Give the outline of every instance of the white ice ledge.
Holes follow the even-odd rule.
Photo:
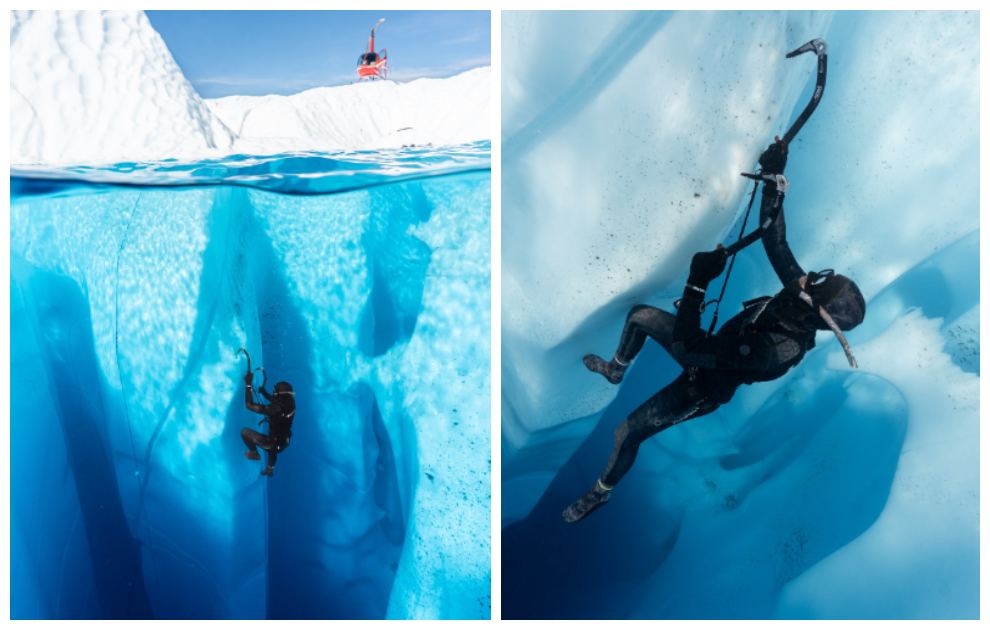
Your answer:
[[[303,150],[325,151],[390,148],[406,145],[447,145],[490,139],[490,68],[476,68],[447,79],[419,79],[405,84],[388,81],[312,89],[292,96],[230,97],[206,101],[196,92],[143,12],[15,11],[11,19],[11,162],[15,165],[41,164],[58,165],[219,157],[235,153],[270,154]]]

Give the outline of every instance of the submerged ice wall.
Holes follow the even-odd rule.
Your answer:
[[[503,231],[506,235],[503,262],[503,613],[508,617],[694,617],[967,618],[979,615],[978,442],[979,328],[978,114],[978,17],[973,13],[787,13],[587,14],[504,14],[505,52],[503,80]],[[734,239],[747,186],[737,173],[755,168],[755,158],[807,100],[814,66],[809,56],[786,62],[782,54],[818,35],[829,42],[829,82],[821,106],[790,149],[786,208],[789,241],[805,269],[833,268],[856,279],[868,299],[867,322],[849,336],[861,368],[850,372],[838,344],[825,334],[803,364],[779,381],[747,387],[717,413],[672,429],[643,445],[635,467],[605,508],[574,528],[560,522],[560,510],[588,488],[606,461],[617,422],[679,373],[673,361],[650,343],[618,389],[586,371],[579,360],[587,352],[611,355],[629,307],[644,302],[668,308],[680,292],[692,252]],[[723,321],[740,301],[779,289],[759,246],[740,254],[724,304]],[[525,60],[551,51],[575,62],[547,81]]]
[[[229,97],[204,101],[196,92],[143,12],[97,11],[15,11],[11,23],[11,160],[13,164],[105,164],[124,161],[218,157],[239,153],[269,155],[292,151],[366,150],[413,145],[451,145],[490,139],[490,71],[486,66],[445,79],[420,79],[404,83],[388,81],[312,89],[292,96]]]
[[[489,604],[488,175],[480,173],[413,181],[336,195],[284,195],[242,188],[106,189],[14,199],[11,218],[13,412],[26,421],[13,426],[12,517],[12,617],[248,618],[487,617]],[[259,420],[244,409],[242,345],[273,379],[292,382],[298,403],[291,447],[280,456],[273,479],[258,477],[259,464],[244,459],[239,430]]]
[[[534,447],[549,435],[545,474],[554,472],[589,428],[586,421],[569,437],[560,436],[574,420],[596,415],[614,395],[608,384],[581,373],[568,378],[584,353],[613,342],[627,308],[677,281],[691,252],[710,247],[726,233],[746,184],[737,174],[749,168],[768,138],[784,127],[811,69],[807,63],[784,62],[792,31],[820,33],[830,18],[816,14],[646,13],[600,14],[507,14],[506,21],[507,52],[503,96],[505,177],[503,231],[514,236],[504,245],[503,270],[504,444],[506,482],[528,485],[535,475],[513,469],[517,461],[525,468],[530,457],[514,458],[514,449]],[[544,84],[541,72],[527,62],[542,50],[573,59],[568,74]],[[524,514],[546,484],[537,482],[531,489],[505,493],[519,498],[502,515],[510,521]],[[573,444],[563,451],[549,444],[562,440]],[[567,182],[567,187],[549,186],[549,181]]]

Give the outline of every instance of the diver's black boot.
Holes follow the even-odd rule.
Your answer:
[[[614,358],[610,361],[606,361],[602,358],[593,354],[583,356],[583,362],[587,369],[600,374],[613,384],[618,384],[621,382],[628,364],[623,364],[619,362]]]
[[[269,466],[267,466],[261,471],[260,475],[269,477],[273,476],[273,467]]]
[[[604,485],[601,480],[597,480],[594,486],[585,495],[565,509],[562,514],[564,522],[573,523],[579,521],[608,502],[612,488]]]
[[[245,457],[250,460],[256,460],[254,461],[260,460],[260,454],[256,451],[255,451],[250,450],[245,452]]]

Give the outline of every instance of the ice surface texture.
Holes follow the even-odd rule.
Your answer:
[[[419,79],[405,83],[378,81],[343,86],[316,88],[288,96],[233,96],[205,101],[211,110],[237,134],[237,151],[260,153],[285,150],[344,150],[431,144],[448,145],[490,139],[490,68],[483,66],[446,79]]]
[[[979,615],[978,466],[978,163],[978,16],[974,13],[605,13],[529,14],[503,13],[503,517],[503,614],[508,617],[811,618],[973,618]],[[810,56],[785,61],[784,53],[819,35],[829,42],[829,83],[820,107],[790,149],[786,208],[789,241],[805,269],[832,267],[856,280],[869,301],[866,322],[848,336],[861,367],[851,372],[835,339],[824,333],[804,363],[779,381],[747,387],[715,414],[671,429],[643,444],[633,472],[618,486],[608,506],[574,527],[560,521],[560,510],[589,488],[606,461],[617,422],[679,373],[673,361],[650,342],[618,389],[580,365],[587,351],[611,356],[628,308],[642,302],[669,308],[683,286],[691,253],[734,239],[748,185],[737,173],[754,170],[759,152],[785,128],[809,98],[815,64]],[[722,310],[722,322],[745,300],[780,288],[758,245],[740,254]],[[548,75],[533,59],[567,59]]]
[[[12,384],[11,611],[13,618],[85,617],[272,618],[454,617],[483,618],[489,615],[489,197],[488,172],[413,180],[338,194],[301,196],[240,187],[72,189],[14,198],[11,217]],[[291,447],[281,455],[273,479],[259,477],[259,464],[245,460],[238,431],[260,419],[243,407],[243,345],[272,378],[293,383],[298,405]]]
[[[446,79],[420,79],[404,83],[387,81],[309,90],[292,96],[233,97],[211,100],[200,98],[143,12],[16,11],[11,20],[11,155],[13,164],[103,164],[125,160],[188,159],[243,153],[262,155],[305,150],[331,151],[393,147],[415,144],[451,145],[490,139],[490,71],[486,66]]]
[[[141,160],[207,153],[211,150],[229,153],[235,136],[208,107],[182,73],[159,34],[153,28],[143,12],[96,12],[14,11],[11,18],[11,163],[107,162],[122,159]]]

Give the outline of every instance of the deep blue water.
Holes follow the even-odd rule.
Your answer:
[[[376,152],[240,156],[207,161],[17,170],[11,176],[11,618],[279,618],[488,617],[489,548],[457,530],[473,518],[488,524],[488,399],[421,381],[434,355],[461,374],[488,363],[488,325],[461,330],[465,310],[488,322],[489,143],[452,148],[413,148]],[[260,477],[260,463],[246,460],[239,433],[261,419],[244,408],[242,345],[273,381],[286,379],[296,387],[297,415],[290,448],[279,455],[274,478]],[[481,444],[476,451],[456,447],[420,454],[420,438],[452,423]],[[448,505],[424,479],[444,467],[475,489]],[[412,596],[420,582],[431,583],[436,602]],[[456,335],[459,345],[450,359],[437,344]],[[458,412],[450,417],[428,413],[423,401]],[[431,507],[432,520],[411,524],[423,506]],[[461,572],[443,568],[456,553]]]

